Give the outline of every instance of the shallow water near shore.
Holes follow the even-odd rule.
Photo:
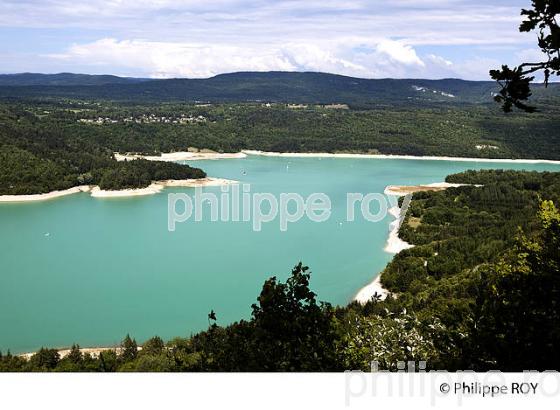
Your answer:
[[[192,165],[205,169],[209,176],[235,180],[251,185],[251,192],[282,193],[298,193],[305,197],[316,192],[326,193],[332,201],[332,214],[327,222],[316,223],[304,218],[281,233],[278,220],[264,225],[261,232],[253,232],[252,222],[211,222],[208,217],[201,222],[188,221],[177,225],[175,233],[167,230],[167,193],[176,192],[195,193],[193,188],[169,188],[154,196],[112,199],[97,199],[83,193],[43,202],[0,205],[0,350],[17,353],[34,350],[42,346],[61,347],[77,343],[83,346],[116,345],[127,333],[141,341],[157,334],[165,339],[188,335],[207,327],[207,313],[213,308],[221,325],[250,316],[250,305],[255,302],[264,281],[272,275],[284,280],[299,260],[311,267],[313,288],[320,299],[336,304],[345,304],[383,269],[393,255],[384,252],[391,216],[378,223],[365,222],[360,216],[355,222],[346,222],[346,193],[382,193],[386,185],[417,185],[443,181],[446,175],[469,169],[516,169],[560,171],[560,164],[503,163],[385,159],[305,158],[248,156],[244,159],[198,161]],[[219,187],[208,187],[205,192],[222,193]]]

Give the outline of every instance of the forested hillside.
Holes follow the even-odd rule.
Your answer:
[[[0,86],[10,86],[14,87],[19,86],[86,86],[110,84],[125,84],[136,83],[146,81],[146,79],[137,78],[121,77],[110,75],[93,75],[68,73],[50,74],[25,73],[19,74],[0,74]]]
[[[287,152],[341,152],[498,158],[535,158],[560,160],[560,106],[552,100],[541,105],[541,113],[506,116],[495,106],[450,107],[428,108],[386,107],[382,109],[348,109],[346,105],[240,104],[122,104],[98,101],[62,100],[58,101],[26,101],[0,104],[0,194],[22,194],[46,192],[87,183],[98,183],[109,186],[109,177],[103,178],[111,167],[115,187],[143,187],[149,178],[155,178],[156,168],[170,178],[190,176],[188,168],[177,165],[145,165],[117,164],[112,158],[113,152],[136,152],[148,154],[186,150],[191,147],[226,152],[237,152],[244,149]],[[139,175],[140,168],[146,172],[143,177]]]
[[[560,365],[560,356],[557,347],[560,342],[560,211],[560,173],[480,171],[451,175],[449,181],[485,185],[481,187],[468,186],[415,195],[400,233],[416,247],[399,253],[382,274],[382,281],[393,294],[383,301],[375,297],[363,307],[355,302],[345,307],[334,307],[318,301],[309,287],[310,271],[299,263],[285,284],[272,277],[266,282],[252,309],[251,319],[220,327],[220,312],[210,312],[208,330],[187,338],[177,338],[166,343],[157,336],[145,342],[139,352],[136,341],[127,336],[119,349],[102,352],[99,358],[80,352],[77,346],[62,360],[55,349],[42,349],[29,360],[6,353],[0,358],[0,371],[314,371],[369,370],[371,361],[376,360],[381,368],[395,370],[397,361],[427,361],[428,369],[462,370],[473,369],[481,371],[496,369],[511,371],[557,369]]]
[[[56,190],[61,190],[81,185],[98,185],[103,189],[114,189],[137,188],[148,186],[153,180],[203,178],[207,175],[199,169],[173,163],[155,163],[143,160],[118,162],[113,158],[113,153],[109,148],[90,139],[77,136],[57,121],[44,121],[36,115],[24,110],[0,106],[0,194],[14,195],[44,193]]]
[[[63,74],[44,76],[33,74],[0,77],[0,98],[61,98],[100,99],[127,102],[211,102],[215,103],[266,102],[307,103],[343,103],[355,106],[382,106],[400,104],[416,105],[467,104],[492,103],[493,94],[500,90],[496,83],[489,81],[467,81],[456,79],[430,80],[416,79],[363,79],[325,73],[303,72],[240,72],[229,74],[223,74],[207,79],[169,79],[161,80],[131,79],[108,76],[82,76],[74,74]],[[560,88],[552,84],[545,93],[542,86],[535,85],[533,90],[537,100],[543,96],[559,96]]]

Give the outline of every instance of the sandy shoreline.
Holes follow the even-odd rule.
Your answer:
[[[123,154],[115,152],[114,155],[117,161],[140,159],[144,159],[152,161],[166,161],[170,162],[181,161],[207,160],[230,159],[242,159],[249,155],[258,156],[278,157],[301,158],[336,158],[359,159],[392,159],[423,160],[434,161],[432,160],[451,161],[474,162],[508,163],[547,164],[560,164],[560,160],[534,159],[516,159],[464,157],[434,156],[397,155],[389,154],[368,154],[346,153],[311,153],[289,152],[273,152],[257,150],[243,150],[236,153],[198,152],[185,151],[179,152],[162,153],[160,156],[155,156],[127,153]]]
[[[128,154],[122,154],[115,152],[114,156],[117,161],[133,160],[138,159],[145,159],[151,161],[159,161],[168,162],[185,161],[206,160],[235,159],[244,158],[247,156],[244,152],[232,153],[197,152],[196,152],[185,151],[185,152],[162,153],[160,156],[154,156],[126,153]]]
[[[533,159],[501,159],[479,158],[459,157],[437,156],[423,156],[401,155],[373,154],[332,153],[288,153],[270,152],[254,150],[243,150],[242,153],[249,155],[253,155],[275,157],[289,157],[293,158],[297,157],[306,158],[343,158],[366,159],[396,159],[419,160],[431,160],[451,161],[474,162],[518,163],[537,164],[539,163],[550,164],[560,164],[559,160]]]
[[[390,224],[389,233],[386,245],[384,251],[389,253],[396,254],[403,250],[414,246],[402,240],[398,235],[400,225],[405,216],[397,205],[389,209],[389,213],[395,218]],[[371,283],[360,289],[353,299],[362,304],[364,304],[371,300],[376,293],[381,296],[380,300],[383,300],[391,293],[381,285],[381,276],[382,272],[380,272]],[[394,186],[390,186],[385,189],[385,194],[389,195],[399,196],[406,195],[399,192],[394,192],[396,187]],[[389,189],[390,187],[394,190]]]
[[[75,187],[62,191],[55,191],[43,194],[27,195],[0,195],[0,203],[34,202],[48,200],[83,192],[89,192],[92,198],[120,198],[150,195],[156,194],[168,187],[185,187],[189,188],[219,186],[237,184],[237,181],[220,178],[212,178],[208,177],[199,179],[175,180],[156,181],[147,187],[143,188],[119,190],[114,191],[102,190],[97,186],[81,186]]]
[[[120,190],[112,191],[106,190],[102,190],[98,187],[93,187],[91,190],[91,196],[97,198],[116,198],[151,195],[156,194],[168,187],[181,187],[194,188],[199,187],[222,186],[236,184],[239,182],[221,178],[202,178],[200,179],[174,180],[157,181],[145,188]]]
[[[78,186],[66,190],[58,191],[54,191],[47,193],[40,194],[20,195],[0,195],[0,202],[28,202],[41,201],[53,199],[82,192],[90,192],[91,188],[90,186]]]
[[[372,299],[372,298],[376,293],[380,296],[380,300],[384,300],[388,295],[389,291],[384,288],[381,284],[380,280],[382,275],[378,275],[371,283],[364,287],[358,292],[353,299],[361,304],[365,304]]]
[[[401,209],[397,205],[389,210],[389,213],[394,216],[395,220],[390,223],[390,229],[388,238],[387,243],[384,249],[385,252],[393,254],[397,254],[403,250],[408,249],[414,246],[406,242],[399,237],[398,232],[406,213],[403,213]]]
[[[441,191],[453,187],[457,187],[466,186],[470,184],[464,184],[441,182],[436,183],[426,184],[410,186],[398,185],[390,185],[385,188],[384,192],[386,195],[401,196],[417,192],[437,191]],[[476,186],[481,186],[479,185],[473,185]]]

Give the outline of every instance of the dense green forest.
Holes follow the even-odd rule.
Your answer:
[[[113,160],[113,152],[136,152],[150,154],[186,150],[191,147],[226,152],[235,152],[245,149],[288,152],[343,152],[505,158],[525,158],[560,159],[560,103],[553,98],[540,102],[540,113],[506,116],[495,105],[447,105],[421,108],[404,104],[374,108],[350,108],[345,105],[245,104],[126,104],[104,101],[60,100],[52,101],[24,101],[0,103],[0,194],[20,194],[39,193],[85,184],[98,184],[103,187],[120,188],[146,186],[152,179],[199,177],[202,173],[177,164],[118,163]]]
[[[0,371],[312,371],[369,370],[371,361],[377,360],[381,369],[395,370],[397,361],[426,361],[429,369],[461,370],[472,369],[480,371],[494,369],[509,371],[559,369],[560,357],[557,347],[560,342],[560,213],[560,174],[516,171],[470,171],[448,177],[448,181],[484,186],[465,186],[444,191],[415,193],[400,234],[416,246],[398,254],[382,273],[382,282],[392,293],[383,301],[375,297],[363,306],[355,302],[345,307],[336,307],[318,301],[309,287],[310,271],[300,263],[296,265],[287,281],[282,283],[273,277],[266,281],[252,309],[252,318],[223,327],[218,325],[221,312],[210,312],[208,330],[186,338],[177,338],[165,343],[158,337],[147,340],[139,351],[136,341],[127,336],[118,349],[106,351],[95,357],[82,353],[75,345],[69,355],[61,359],[56,349],[42,349],[28,360],[6,353],[0,358]]]
[[[117,189],[145,187],[155,180],[201,178],[207,176],[202,170],[174,163],[152,162],[144,160],[117,162],[113,157],[113,151],[108,147],[97,142],[85,135],[76,135],[72,129],[66,127],[59,121],[44,120],[38,115],[17,107],[0,106],[0,194],[33,194],[65,189],[80,185],[98,185],[103,189]]]

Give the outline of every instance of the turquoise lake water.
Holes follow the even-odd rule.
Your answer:
[[[213,308],[221,325],[250,316],[250,305],[255,302],[264,280],[274,275],[284,280],[300,259],[312,269],[312,286],[320,299],[336,304],[345,304],[383,269],[392,256],[384,252],[391,216],[376,224],[357,218],[355,223],[346,222],[346,193],[381,193],[389,184],[417,184],[443,181],[446,175],[469,169],[498,168],[560,171],[560,164],[489,163],[387,159],[291,158],[249,156],[244,159],[195,162],[211,176],[233,179],[251,185],[251,192],[298,193],[305,197],[314,192],[326,193],[332,201],[332,214],[327,222],[316,223],[304,218],[281,233],[277,221],[264,225],[262,231],[254,233],[251,222],[210,222],[207,217],[201,222],[189,221],[178,225],[175,233],[167,230],[167,194],[174,192],[194,193],[194,189],[170,188],[157,195],[122,199],[95,199],[84,193],[39,203],[0,204],[0,350],[16,352],[31,351],[43,346],[62,347],[77,343],[83,346],[116,345],[128,333],[140,342],[156,334],[166,339],[188,335],[207,327],[207,313]],[[205,192],[221,193],[220,188],[205,188]]]

